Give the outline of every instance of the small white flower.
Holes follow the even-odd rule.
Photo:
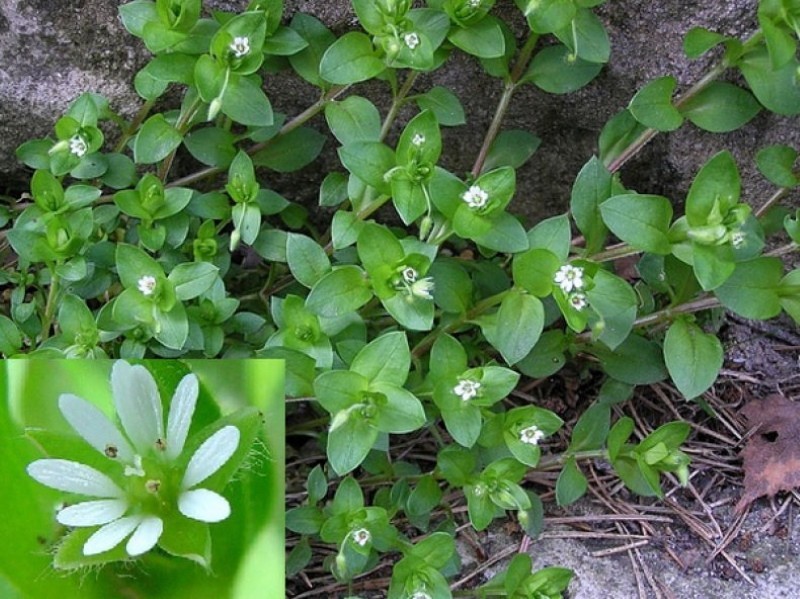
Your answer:
[[[472,185],[467,191],[463,193],[461,197],[464,202],[466,202],[469,207],[475,209],[479,209],[485,207],[488,202],[488,193],[479,186],[477,185]]]
[[[419,133],[416,133],[413,137],[411,142],[413,146],[420,147],[424,144],[426,140],[425,136]]]
[[[145,296],[149,296],[153,294],[155,290],[157,282],[154,276],[146,275],[137,280],[137,287],[140,292]]]
[[[588,302],[585,294],[581,293],[575,293],[568,296],[568,301],[573,308],[581,312],[588,304]]]
[[[532,425],[521,430],[519,434],[519,438],[522,443],[533,445],[537,445],[545,436],[544,432],[535,425]]]
[[[433,299],[433,292],[435,287],[434,282],[432,277],[425,277],[414,282],[411,286],[411,295],[423,299],[429,300]]]
[[[127,538],[126,551],[130,556],[137,556],[153,548],[162,535],[164,523],[146,497],[156,495],[162,505],[177,498],[177,508],[186,517],[205,522],[217,522],[228,517],[231,508],[225,498],[211,490],[194,488],[219,470],[232,456],[239,444],[239,429],[231,425],[223,427],[204,441],[191,457],[181,479],[175,476],[179,457],[183,452],[199,391],[198,380],[194,374],[186,375],[179,383],[172,398],[165,432],[161,400],[155,380],[143,366],[117,361],[112,368],[111,385],[115,406],[124,434],[94,405],[72,394],[62,394],[59,399],[59,409],[72,428],[92,447],[121,466],[121,475],[140,479],[119,485],[107,475],[87,465],[63,459],[39,459],[28,465],[27,473],[38,482],[54,489],[98,499],[76,503],[59,510],[55,518],[64,526],[79,527],[101,526],[87,540],[83,547],[83,555],[90,556],[110,551]],[[177,488],[169,488],[177,479],[181,481]]]
[[[481,0],[469,0],[469,6],[474,9],[475,8],[479,7],[481,4]]]
[[[417,33],[413,32],[409,32],[411,33],[406,33],[403,37],[404,41],[406,45],[410,50],[414,50],[420,43],[420,39]]]
[[[746,235],[741,231],[736,231],[731,233],[730,240],[733,247],[737,249],[742,247],[746,241]]]
[[[76,134],[69,139],[69,148],[71,153],[79,158],[84,156],[88,150],[88,145],[84,138],[80,134]]]
[[[480,382],[469,379],[461,379],[456,386],[452,390],[454,394],[460,397],[462,401],[467,401],[477,396],[481,386]]]
[[[236,58],[240,58],[246,55],[250,52],[250,45],[249,38],[245,36],[235,37],[229,48],[233,53]]]
[[[569,293],[574,290],[582,289],[584,285],[583,278],[584,270],[580,267],[576,267],[568,264],[561,267],[556,273],[554,278],[554,282],[559,285],[564,293]]]
[[[365,546],[371,539],[371,533],[366,528],[362,528],[352,532],[351,535],[353,541],[360,546]]]
[[[427,593],[423,591],[415,591],[413,595],[411,595],[410,599],[432,599],[430,595]]]
[[[473,491],[476,496],[482,496],[486,493],[487,489],[485,485],[486,484],[480,483],[474,487]]]
[[[418,273],[414,268],[410,267],[406,267],[402,269],[402,276],[405,282],[410,284],[415,282],[418,277]]]

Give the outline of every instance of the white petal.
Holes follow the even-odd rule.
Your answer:
[[[193,455],[188,465],[181,485],[183,489],[190,488],[203,481],[222,467],[237,449],[240,436],[239,429],[229,424],[215,433],[204,442]]]
[[[163,529],[163,521],[159,518],[154,516],[150,516],[144,518],[128,541],[126,548],[127,553],[132,556],[138,556],[148,551],[156,544],[162,533]]]
[[[205,489],[196,489],[183,492],[179,497],[178,506],[181,513],[186,516],[193,519],[205,522],[218,522],[227,518],[230,514],[230,506],[227,500],[220,495],[212,491]]]
[[[62,413],[73,429],[91,445],[100,452],[113,457],[107,453],[107,448],[111,446],[116,449],[119,460],[123,462],[130,462],[133,458],[133,450],[117,428],[96,406],[81,398],[71,394],[64,394],[59,397],[59,408]]]
[[[116,409],[125,430],[139,453],[144,454],[156,447],[157,440],[164,439],[162,405],[156,384],[151,374],[141,365],[131,365],[123,361],[117,361],[114,365],[111,376],[112,390]]]
[[[56,518],[58,522],[66,526],[85,527],[106,524],[120,518],[126,511],[128,504],[125,499],[111,499],[107,500],[102,500],[82,502],[65,508],[59,511]]]
[[[42,459],[33,462],[27,466],[27,473],[40,483],[58,490],[90,496],[105,498],[120,498],[125,496],[124,491],[117,486],[110,478],[91,467],[80,463],[61,459]]]
[[[83,547],[83,554],[87,556],[94,555],[108,551],[114,548],[138,526],[142,520],[142,516],[130,516],[121,518],[103,526],[97,531],[89,537]]]
[[[183,449],[194,411],[199,390],[197,377],[193,374],[188,374],[181,380],[173,396],[168,417],[166,440],[166,457],[172,461],[179,456]]]

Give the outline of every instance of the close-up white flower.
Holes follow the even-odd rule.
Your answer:
[[[544,432],[535,425],[531,425],[523,429],[519,433],[519,438],[522,443],[533,445],[537,445],[545,436]]]
[[[454,394],[460,397],[462,401],[467,401],[476,397],[481,386],[480,382],[469,379],[461,379],[456,386],[452,390]]]
[[[419,45],[420,41],[418,34],[414,32],[410,32],[405,34],[403,38],[406,45],[409,49],[413,50]]]
[[[235,37],[231,44],[230,44],[229,48],[233,53],[236,58],[240,58],[246,55],[250,52],[250,42],[248,37],[244,36]]]
[[[582,289],[584,285],[583,276],[584,272],[583,268],[573,266],[568,264],[561,267],[556,273],[554,277],[554,282],[561,288],[564,293],[569,293],[575,290]]]
[[[585,294],[581,293],[572,293],[568,298],[569,303],[575,310],[581,311],[587,307],[588,302]]]
[[[478,185],[471,185],[467,191],[463,193],[461,197],[464,202],[466,202],[469,207],[475,209],[479,209],[485,207],[488,202],[489,197],[487,192]]]
[[[137,283],[137,287],[140,292],[145,296],[149,296],[153,294],[155,290],[157,282],[154,276],[146,275],[138,279]]]
[[[420,147],[425,143],[426,139],[424,135],[420,133],[416,133],[413,137],[411,141],[412,145],[417,146],[415,147]]]
[[[88,145],[84,138],[80,135],[76,134],[69,139],[69,148],[71,153],[79,158],[84,156],[88,150]]]
[[[197,487],[228,462],[239,446],[240,430],[231,424],[212,433],[193,453],[181,475],[182,456],[199,393],[198,378],[193,374],[184,375],[175,390],[170,407],[165,430],[161,400],[155,380],[145,367],[118,360],[111,370],[111,385],[114,403],[122,428],[118,429],[99,408],[74,394],[61,394],[58,402],[60,411],[69,424],[87,443],[114,463],[105,473],[82,463],[61,459],[40,459],[29,464],[26,472],[39,483],[58,490],[95,499],[75,503],[59,510],[55,518],[66,527],[101,527],[84,542],[83,555],[90,556],[110,551],[128,538],[125,548],[128,555],[137,556],[152,549],[162,535],[165,517],[177,510],[185,517],[208,523],[224,520],[231,513],[228,501],[216,492]]]
[[[371,539],[371,533],[366,528],[362,528],[352,532],[352,538],[355,543],[362,547],[366,545]]]
[[[433,292],[435,287],[434,282],[432,277],[425,277],[418,280],[411,284],[411,295],[422,299],[429,300],[433,300]]]

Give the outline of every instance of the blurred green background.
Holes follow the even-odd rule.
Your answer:
[[[196,373],[202,385],[190,435],[218,417],[248,406],[256,406],[264,415],[263,432],[244,464],[223,492],[232,505],[232,515],[224,521],[210,526],[213,556],[211,573],[187,559],[171,557],[155,549],[136,560],[113,563],[96,570],[63,571],[52,568],[52,554],[65,530],[54,519],[57,505],[67,497],[32,480],[24,470],[29,463],[45,456],[25,431],[42,428],[58,433],[75,434],[57,408],[59,394],[70,392],[95,404],[115,421],[110,385],[111,360],[8,360],[0,362],[0,557],[0,599],[107,599],[111,598],[140,599],[221,599],[284,598],[284,372],[282,360],[142,360],[158,381],[166,414],[176,380],[188,371]]]

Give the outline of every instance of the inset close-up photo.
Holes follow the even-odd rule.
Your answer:
[[[122,360],[11,360],[0,363],[0,480],[4,481],[0,507],[5,516],[0,527],[0,596],[10,599],[47,598],[236,598],[284,596],[284,461],[283,362],[277,360],[197,361],[155,360],[130,362]]]

